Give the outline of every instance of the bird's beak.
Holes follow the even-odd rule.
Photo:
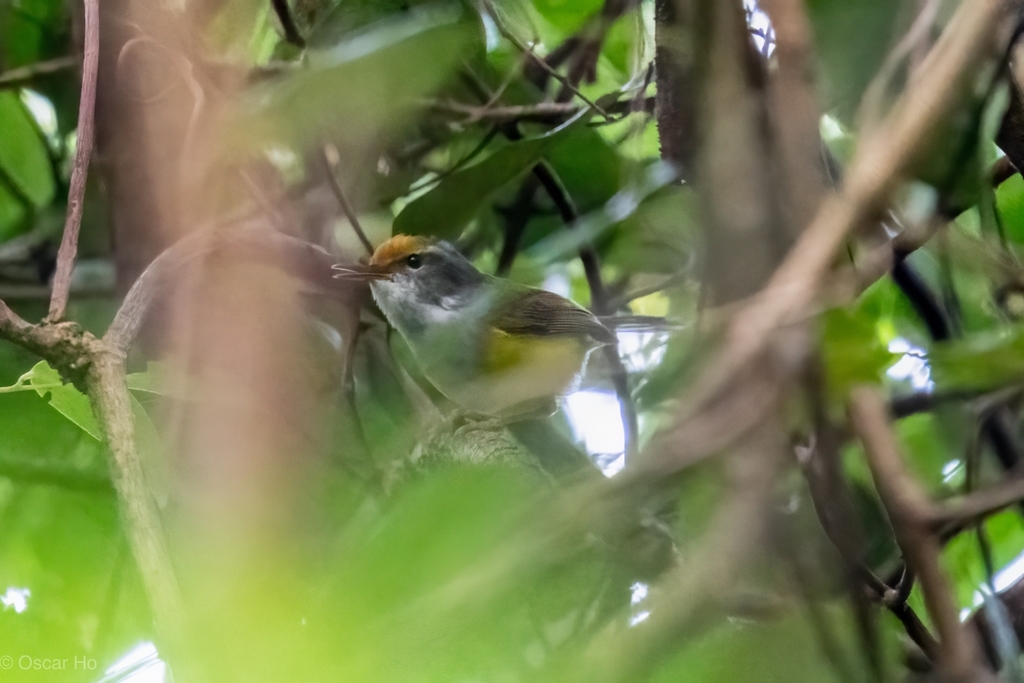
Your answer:
[[[367,282],[375,280],[390,279],[392,275],[383,271],[379,266],[359,264],[336,264],[332,266],[332,270],[336,271],[332,278],[347,281]]]

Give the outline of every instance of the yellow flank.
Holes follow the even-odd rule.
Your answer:
[[[579,369],[587,351],[587,346],[580,340],[572,337],[556,336],[514,335],[492,327],[482,357],[482,369],[484,374],[499,374],[519,368],[523,369],[528,368],[553,372],[557,375],[568,374],[567,384]]]

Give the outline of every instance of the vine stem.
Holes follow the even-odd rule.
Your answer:
[[[99,11],[98,0],[84,0],[85,30],[82,83],[79,107],[76,150],[71,176],[67,211],[62,239],[59,248],[51,298],[47,320],[54,322],[63,318],[68,301],[72,273],[76,258],[89,163],[94,143],[95,109],[99,55]]]

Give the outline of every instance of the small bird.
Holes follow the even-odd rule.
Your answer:
[[[367,265],[335,265],[336,278],[369,281],[373,297],[390,324],[404,337],[423,373],[440,392],[467,411],[501,417],[520,415],[551,404],[554,398],[570,390],[584,368],[589,353],[599,345],[616,343],[616,336],[585,309],[556,294],[487,275],[476,268],[450,243],[417,236],[396,235],[378,247]]]

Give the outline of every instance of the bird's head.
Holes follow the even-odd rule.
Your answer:
[[[451,243],[418,236],[397,235],[378,246],[368,264],[343,264],[334,266],[336,279],[368,281],[378,302],[387,315],[393,306],[402,305],[437,306],[448,308],[471,300],[479,291],[486,278]]]

